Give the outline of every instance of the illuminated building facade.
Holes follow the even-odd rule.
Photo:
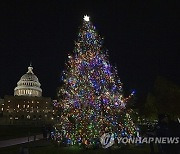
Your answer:
[[[10,96],[6,95],[4,98],[3,103],[1,103],[1,112],[3,116],[3,121],[1,117],[0,122],[6,124],[20,125],[33,124],[40,125],[50,123],[54,119],[53,116],[54,112],[51,98],[49,97],[42,97],[42,90],[40,87],[41,85],[37,77],[33,72],[33,67],[30,65],[26,74],[23,75],[18,82],[17,85],[14,90],[14,96]]]
[[[42,89],[40,87],[41,85],[37,77],[33,72],[33,67],[30,65],[28,68],[28,72],[21,77],[17,84],[17,86],[14,90],[14,95],[17,96],[32,96],[41,97],[42,95]]]
[[[2,106],[3,110],[3,116],[6,120],[6,123],[13,124],[32,124],[36,123],[41,124],[46,123],[46,122],[51,120],[53,114],[52,113],[52,105],[51,98],[43,97],[35,97],[29,96],[31,97],[25,96],[5,96],[4,99],[4,105]]]

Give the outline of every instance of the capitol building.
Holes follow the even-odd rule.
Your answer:
[[[14,96],[26,96],[41,97],[42,95],[42,89],[40,88],[41,84],[40,84],[38,79],[36,75],[33,72],[33,67],[30,65],[28,68],[28,72],[21,77],[17,84],[17,86],[14,90]]]
[[[31,64],[28,68],[27,72],[23,75],[17,83],[17,85],[14,89],[14,96],[12,96],[8,95],[4,96],[3,103],[0,104],[1,108],[1,112],[3,116],[0,119],[0,123],[13,125],[30,125],[28,124],[35,125],[42,125],[47,123],[52,122],[53,116],[54,116],[54,112],[51,98],[49,97],[44,97],[42,96],[42,92],[41,85],[37,76],[34,74],[32,65]]]

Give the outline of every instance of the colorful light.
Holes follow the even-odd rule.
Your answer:
[[[79,144],[80,140],[84,145],[90,145],[95,143],[95,139],[99,138],[104,133],[109,131],[117,134],[117,136],[122,135],[122,130],[125,135],[129,136],[135,132],[135,126],[131,118],[129,113],[125,110],[125,105],[128,100],[133,96],[131,94],[128,98],[124,98],[122,92],[122,84],[119,79],[117,74],[117,70],[111,66],[108,59],[108,55],[104,51],[102,45],[102,39],[97,33],[95,28],[90,21],[88,15],[84,16],[84,21],[82,27],[79,32],[77,41],[75,43],[75,47],[74,51],[72,55],[68,55],[68,61],[62,78],[63,84],[59,91],[59,96],[61,96],[60,105],[62,109],[61,122],[56,126],[58,129],[61,135],[59,136],[60,140],[66,139],[67,144]]]

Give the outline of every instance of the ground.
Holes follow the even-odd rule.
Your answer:
[[[0,140],[4,140],[16,138],[29,136],[30,135],[38,134],[42,134],[42,128],[40,127],[32,127],[28,126],[30,127],[14,126],[0,126]]]
[[[23,148],[29,149],[29,154],[62,154],[60,153],[67,154],[79,154],[83,153],[88,154],[120,154],[118,153],[125,154],[146,154],[150,153],[150,147],[149,145],[145,145],[134,147],[129,147],[121,149],[113,148],[115,149],[105,149],[87,150],[81,149],[78,147],[58,147],[54,144],[49,141],[43,140],[39,140],[41,141],[37,141],[29,143],[13,146],[4,148],[0,148],[0,153],[3,154],[18,154],[20,153],[20,149]]]
[[[150,145],[146,144],[147,145],[143,145],[132,147],[125,147],[120,149],[116,148],[106,149],[86,150],[83,149],[78,147],[58,147],[57,144],[52,143],[52,141],[43,140],[39,140],[39,141],[32,142],[18,145],[2,148],[0,148],[0,154],[18,154],[20,153],[20,149],[28,149],[29,153],[30,154],[61,154],[59,153],[68,154],[79,154],[83,153],[92,154],[120,154],[118,153],[125,154],[146,154],[150,153]],[[28,136],[29,131],[30,133],[30,135],[42,133],[42,129],[39,127],[22,127],[13,126],[9,127],[0,127],[0,140],[3,140]],[[157,146],[155,146],[155,151],[157,151]]]

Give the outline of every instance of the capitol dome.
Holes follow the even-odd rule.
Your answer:
[[[32,96],[41,97],[42,95],[42,89],[40,88],[41,84],[40,84],[38,79],[36,75],[33,72],[33,67],[30,65],[28,68],[28,72],[21,77],[17,84],[17,86],[14,90],[14,95],[17,96]]]

